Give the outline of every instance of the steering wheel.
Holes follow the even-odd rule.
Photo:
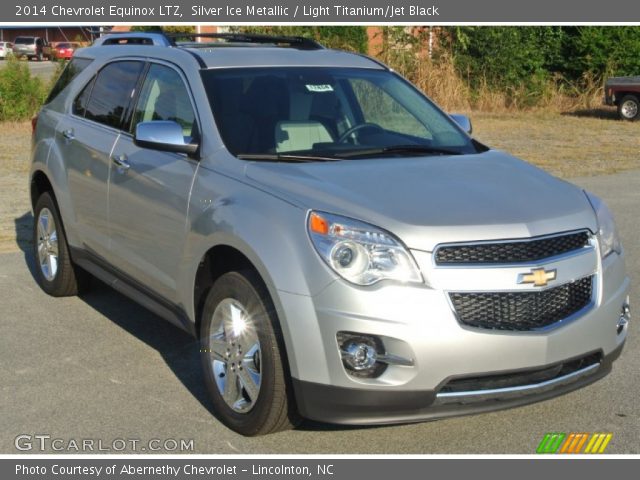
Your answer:
[[[369,128],[378,130],[385,131],[380,125],[373,123],[366,122],[366,123],[359,124],[352,127],[347,130],[337,139],[337,143],[345,143],[348,138],[353,134],[361,130]]]

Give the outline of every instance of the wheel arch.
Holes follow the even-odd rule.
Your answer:
[[[236,271],[251,270],[268,296],[275,313],[276,323],[273,328],[277,331],[287,374],[291,377],[293,356],[294,351],[290,332],[284,319],[284,312],[272,280],[266,268],[254,253],[246,246],[235,245],[230,242],[221,242],[209,248],[201,258],[194,280],[193,295],[193,306],[195,318],[194,332],[199,340],[203,307],[209,291],[217,279],[226,273]]]
[[[615,104],[618,105],[624,97],[629,96],[634,96],[635,98],[640,100],[640,92],[638,91],[619,90],[615,92],[615,97],[616,99]]]
[[[53,186],[50,180],[45,172],[39,169],[33,172],[31,176],[30,187],[30,196],[32,209],[35,208],[36,203],[38,199],[43,193],[48,192],[52,195],[55,200],[55,196],[56,197]]]

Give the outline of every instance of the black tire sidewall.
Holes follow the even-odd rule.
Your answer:
[[[35,268],[37,281],[43,290],[50,295],[55,295],[61,288],[62,279],[63,275],[62,271],[67,261],[67,257],[68,253],[66,239],[56,204],[49,193],[44,193],[39,197],[34,210],[33,245],[33,252],[36,264]],[[58,267],[55,277],[50,281],[45,278],[41,270],[38,253],[38,236],[37,227],[40,211],[45,208],[50,211],[55,223],[58,242]]]
[[[204,305],[200,331],[201,357],[205,383],[210,394],[216,415],[228,427],[244,435],[249,436],[259,434],[262,427],[267,421],[273,405],[276,372],[278,368],[277,362],[281,362],[278,346],[273,332],[274,312],[270,301],[261,294],[247,272],[230,272],[220,277],[211,288]],[[252,315],[261,348],[261,384],[258,399],[252,409],[246,413],[238,413],[231,409],[223,399],[216,384],[208,350],[207,340],[211,330],[211,321],[216,307],[223,299],[233,298],[242,304]]]

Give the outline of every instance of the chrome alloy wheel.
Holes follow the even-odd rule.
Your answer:
[[[49,282],[53,281],[56,276],[58,269],[58,260],[59,256],[57,231],[54,218],[51,212],[48,208],[42,208],[39,213],[37,221],[37,250],[39,265],[44,278]]]
[[[260,390],[262,377],[261,370],[261,349],[255,325],[250,315],[242,304],[233,298],[226,298],[219,303],[214,311],[211,326],[208,349],[211,359],[213,372],[218,390],[227,405],[234,411],[238,413],[247,413],[255,406]]]
[[[627,100],[622,104],[621,109],[621,113],[627,118],[634,118],[638,113],[638,105],[635,101],[631,100]]]

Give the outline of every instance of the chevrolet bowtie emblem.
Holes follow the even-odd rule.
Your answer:
[[[546,286],[548,282],[552,281],[556,279],[557,273],[556,269],[550,270],[546,270],[543,268],[539,268],[537,269],[533,269],[530,273],[522,274],[518,274],[518,284],[532,284],[538,287]]]

